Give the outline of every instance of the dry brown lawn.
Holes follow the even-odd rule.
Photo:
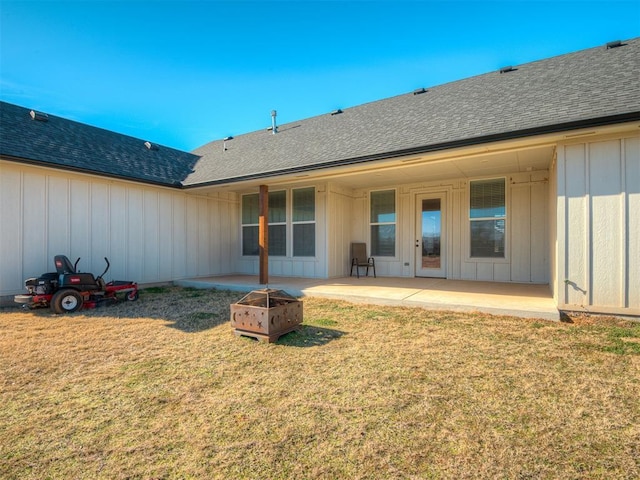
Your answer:
[[[0,314],[0,479],[233,478],[270,479],[573,478],[640,478],[640,323],[600,318],[575,318],[572,324],[496,316],[359,305],[319,299],[304,299],[305,327],[269,345],[233,335],[228,321],[229,304],[243,297],[240,293],[169,288],[143,290],[140,300],[59,317],[44,311],[3,310]]]

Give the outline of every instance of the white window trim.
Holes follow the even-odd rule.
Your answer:
[[[279,222],[269,223],[269,226],[285,225],[286,233],[285,255],[276,255],[270,254],[270,256],[279,259],[284,259],[304,261],[316,261],[318,253],[317,205],[317,188],[314,184],[306,186],[294,187],[269,191],[269,194],[281,192],[285,191],[285,207],[286,217],[285,222]],[[293,226],[300,224],[316,224],[315,235],[315,252],[314,256],[293,256]],[[293,190],[314,188],[314,221],[293,221]],[[248,196],[257,194],[257,192],[248,192],[241,194],[240,202],[240,254],[241,258],[257,258],[259,255],[243,255],[242,250],[244,231],[244,227],[259,226],[259,223],[246,224],[242,223],[242,213],[243,199]]]
[[[254,192],[250,193],[245,193],[241,195],[240,202],[239,217],[240,215],[240,256],[243,258],[254,258],[259,255],[245,255],[243,251],[244,241],[244,227],[259,227],[259,223],[246,223],[248,224],[243,223],[243,212],[244,198],[250,196],[256,195],[257,193]]]
[[[288,252],[289,232],[287,228],[289,211],[288,208],[288,191],[285,189],[281,189],[272,191],[267,194],[285,192],[285,222],[277,222],[269,223],[269,226],[275,226],[284,225],[286,238],[285,245],[285,255],[270,254],[270,258],[272,256],[278,258],[286,258]],[[241,194],[240,213],[240,224],[241,232],[240,243],[241,257],[246,258],[255,258],[260,255],[245,255],[242,251],[242,247],[244,243],[244,227],[259,227],[259,223],[251,223],[246,224],[242,223],[242,217],[243,199],[248,196],[252,196],[258,194],[255,192]]]
[[[291,200],[288,206],[288,219],[290,219],[290,224],[289,228],[290,234],[288,238],[290,257],[293,259],[316,259],[317,255],[317,247],[318,243],[317,239],[317,190],[316,186],[303,186],[301,187],[294,187],[290,188],[290,196]],[[314,224],[316,227],[314,230],[315,234],[314,243],[314,256],[294,256],[294,225],[301,225],[303,224]],[[313,189],[314,195],[314,221],[293,221],[294,196],[294,190],[304,190],[307,189]]]
[[[465,262],[480,263],[487,263],[506,264],[510,263],[509,256],[510,235],[509,224],[510,212],[509,203],[509,185],[507,176],[491,176],[487,177],[480,177],[472,179],[467,182],[466,193],[466,201],[467,219],[465,229]],[[471,183],[475,181],[490,180],[496,180],[499,179],[504,179],[505,185],[505,217],[484,217],[471,219],[470,203],[471,195]],[[471,222],[483,220],[496,220],[498,219],[504,219],[505,223],[505,234],[504,257],[471,257]]]
[[[288,189],[280,189],[271,191],[267,193],[272,194],[284,192],[285,196],[285,222],[268,222],[268,227],[277,226],[285,226],[285,250],[284,255],[277,255],[269,252],[269,257],[273,257],[281,259],[289,257],[289,250],[290,234],[288,226],[290,217],[289,204],[289,199],[290,197]],[[271,240],[269,237],[269,245],[271,245]]]
[[[398,253],[399,233],[398,229],[399,221],[399,215],[398,208],[399,204],[398,199],[398,188],[383,188],[379,189],[369,190],[367,197],[367,236],[368,240],[367,251],[368,255],[375,257],[376,261],[389,262],[398,261]],[[385,192],[388,191],[394,191],[395,218],[395,222],[371,222],[371,194],[377,192]],[[373,241],[371,233],[371,227],[375,225],[394,225],[395,229],[394,256],[376,256],[373,252]]]

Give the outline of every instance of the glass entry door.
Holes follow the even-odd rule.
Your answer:
[[[416,276],[431,277],[446,277],[446,268],[444,220],[444,210],[445,196],[441,195],[422,195],[417,197],[416,237],[415,241],[416,253]]]

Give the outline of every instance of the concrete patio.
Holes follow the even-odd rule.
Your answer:
[[[477,311],[486,313],[553,320],[559,320],[559,314],[548,285],[540,285],[450,280],[431,278],[416,278],[362,277],[318,279],[283,277],[272,277],[268,287],[274,289],[281,289],[292,295],[299,297],[320,297],[337,299],[359,303],[420,307],[427,309],[462,311]],[[240,275],[184,279],[173,282],[179,286],[198,288],[213,288],[243,292],[266,288],[258,282],[258,276]]]

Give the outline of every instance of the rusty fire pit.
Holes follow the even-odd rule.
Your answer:
[[[268,289],[252,291],[236,303],[230,305],[231,325],[234,329],[234,335],[256,338],[261,341],[274,342],[282,335],[298,329],[303,319],[303,303],[282,290]]]

